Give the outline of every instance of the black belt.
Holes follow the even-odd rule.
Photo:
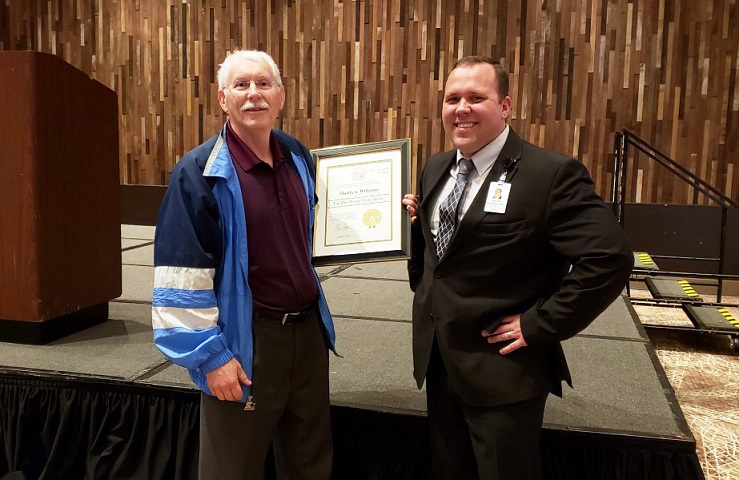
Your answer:
[[[316,308],[316,304],[314,303],[299,312],[290,312],[266,309],[254,309],[254,317],[273,321],[277,321],[285,325],[292,325],[300,323],[311,317]]]

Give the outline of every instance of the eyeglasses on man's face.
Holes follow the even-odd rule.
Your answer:
[[[254,80],[248,80],[238,79],[226,86],[238,92],[245,92],[249,90],[252,84],[258,90],[263,91],[267,91],[274,87],[277,84],[273,82],[266,78]]]

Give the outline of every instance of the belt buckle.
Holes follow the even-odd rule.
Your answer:
[[[283,326],[286,325],[287,319],[294,316],[295,317],[299,316],[300,312],[295,312],[297,313],[287,313],[283,314],[283,317],[281,322]]]

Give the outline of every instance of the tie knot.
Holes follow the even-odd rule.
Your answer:
[[[471,159],[467,158],[462,158],[459,162],[459,166],[458,174],[466,177],[469,173],[475,169],[474,164]]]

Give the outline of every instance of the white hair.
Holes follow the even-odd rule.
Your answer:
[[[278,86],[282,85],[279,69],[271,56],[263,51],[253,50],[236,50],[229,54],[220,65],[217,76],[219,90],[223,90],[227,85],[229,81],[232,67],[235,63],[242,61],[251,61],[261,63],[265,63],[270,67],[273,76]]]

